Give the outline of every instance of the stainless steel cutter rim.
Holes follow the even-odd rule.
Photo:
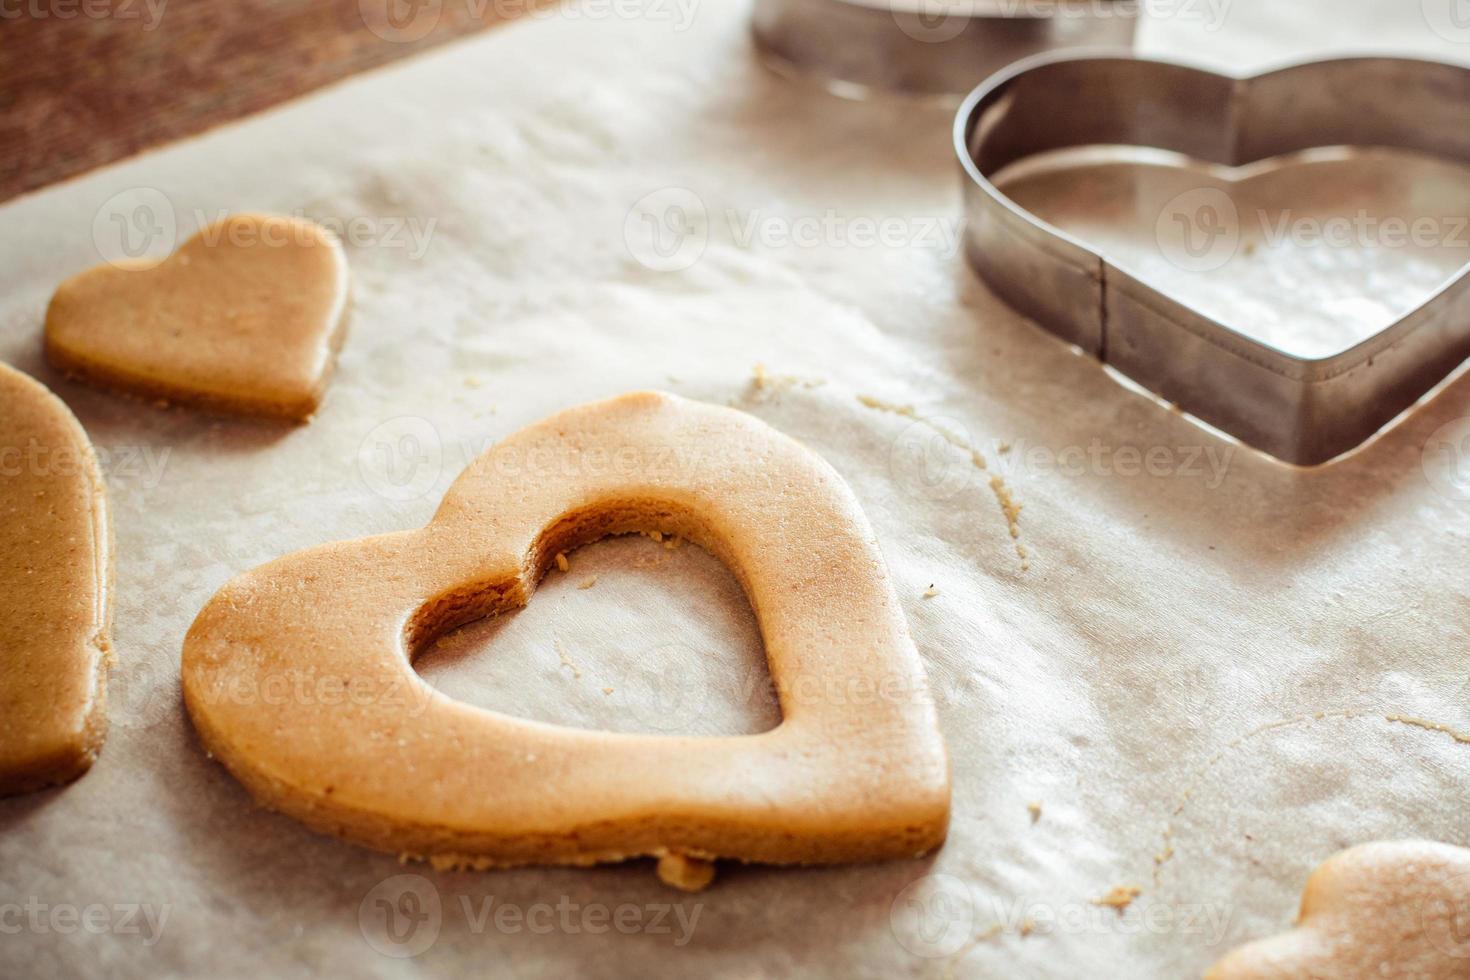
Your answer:
[[[1378,58],[1440,66],[1465,67],[1412,56],[1380,53],[1338,54],[1328,58],[1290,60],[1252,74],[1237,74],[1184,60],[1138,56],[1125,51],[1076,49],[1059,52],[1046,52],[1023,59],[992,75],[965,98],[958,109],[953,128],[954,147],[964,173],[991,199],[1018,220],[1031,225],[1096,260],[1144,282],[1146,277],[1109,257],[1076,236],[1044,220],[1016,204],[981,172],[969,149],[970,136],[979,120],[975,109],[1016,77],[1048,64],[1077,61],[1112,60],[1149,63],[1225,77],[1239,84],[1310,66]],[[1195,313],[1222,332],[1233,337],[1248,351],[1253,348],[1270,356],[1258,363],[1291,377],[1327,378],[1361,364],[1395,341],[1399,333],[1419,327],[1411,321],[1415,314],[1429,307],[1462,280],[1470,277],[1470,262],[1466,263],[1415,307],[1366,338],[1338,352],[1317,357],[1297,355],[1254,337],[1203,313]],[[1301,365],[1299,374],[1272,363],[1272,359]],[[1216,338],[1201,335],[1204,340],[1214,343]],[[1182,329],[1192,329],[1188,324],[1177,322]]]

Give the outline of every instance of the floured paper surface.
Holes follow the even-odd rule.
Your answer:
[[[704,4],[686,25],[668,4],[639,19],[553,17],[525,23],[0,209],[0,357],[42,378],[74,408],[104,455],[115,513],[118,565],[112,735],[94,771],[70,788],[0,803],[0,975],[407,975],[428,971],[514,976],[1195,976],[1236,943],[1288,927],[1308,871],[1340,847],[1372,839],[1421,836],[1467,845],[1470,747],[1432,726],[1470,732],[1466,639],[1470,517],[1442,428],[1470,415],[1470,389],[1456,385],[1365,451],[1322,471],[1295,471],[1225,444],[1123,387],[989,296],[957,255],[959,190],[946,110],[901,103],[848,103],[772,76],[754,62],[741,5]],[[820,452],[847,478],[874,523],[931,679],[955,770],[951,840],[930,859],[814,871],[725,866],[711,891],[684,897],[657,884],[648,861],[604,869],[439,874],[313,834],[260,809],[198,746],[178,698],[181,638],[200,607],[231,576],[306,545],[421,525],[465,462],[495,440],[568,404],[649,387],[744,408]],[[118,241],[113,197],[158,204],[159,193],[183,236],[221,210],[268,209],[345,223],[356,302],[334,385],[310,426],[282,431],[124,401],[61,380],[40,361],[40,326],[50,289]],[[448,637],[420,663],[425,676],[459,698],[528,717],[613,730],[740,733],[775,724],[754,622],[730,575],[704,553],[636,538],[578,551],[520,614]],[[1426,27],[1416,3],[1397,13],[1254,0],[1232,4],[1217,31],[1178,16],[1143,28],[1144,48],[1238,67],[1325,50],[1377,47],[1470,56]],[[1124,912],[1094,903],[1119,887],[1140,889]]]

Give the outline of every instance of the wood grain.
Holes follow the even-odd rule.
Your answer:
[[[0,201],[257,111],[350,75],[410,55],[524,14],[535,0],[0,0]]]

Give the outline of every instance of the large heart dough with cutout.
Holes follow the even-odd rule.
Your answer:
[[[110,652],[111,544],[105,487],[90,440],[68,408],[37,381],[0,363],[0,795],[19,793],[70,781],[88,770],[100,751],[106,732],[105,681]]]
[[[324,229],[303,219],[243,213],[206,226],[165,261],[155,265],[102,264],[64,281],[48,307],[45,332],[47,356],[57,368],[89,381],[147,397],[190,404],[225,413],[299,420],[309,417],[321,402],[343,332],[349,292],[348,268],[341,243]]]
[[[185,639],[182,670],[185,701],[204,744],[260,801],[319,829],[377,849],[431,859],[440,866],[593,863],[643,855],[735,858],[772,863],[824,863],[918,855],[943,842],[951,799],[947,758],[921,664],[871,529],[843,480],[818,456],[743,412],[642,392],[570,409],[514,434],[482,456],[460,476],[424,529],[313,548],[264,565],[229,582],[203,609]],[[757,616],[783,713],[781,725],[765,734],[734,737],[665,737],[589,732],[517,719],[450,700],[423,682],[410,666],[414,655],[450,628],[523,605],[557,553],[608,535],[642,530],[683,535],[720,556],[740,580]]]

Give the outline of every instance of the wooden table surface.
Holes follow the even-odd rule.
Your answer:
[[[354,73],[404,57],[526,13],[537,0],[0,0],[0,201],[268,107]]]

